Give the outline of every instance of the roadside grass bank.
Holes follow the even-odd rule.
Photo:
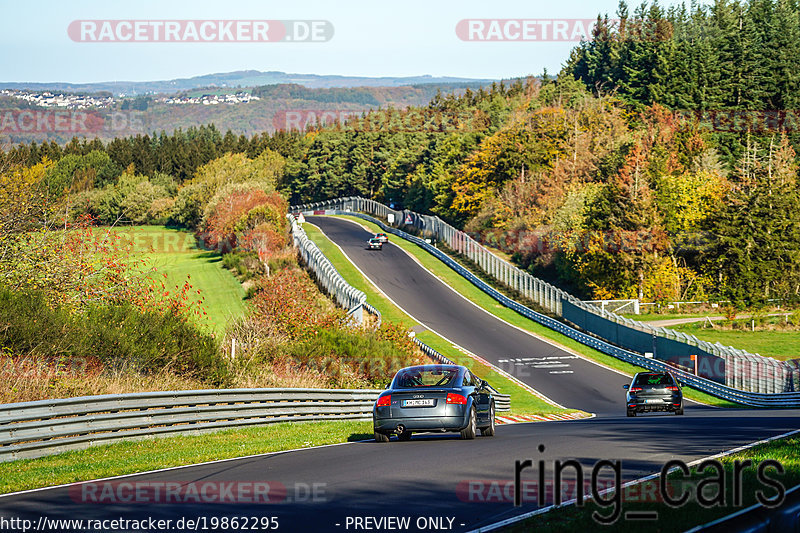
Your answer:
[[[694,335],[700,339],[712,342],[718,342],[754,353],[781,360],[795,359],[800,358],[800,331],[794,330],[762,330],[750,331],[745,328],[751,319],[742,319],[735,322],[742,322],[742,329],[724,329],[708,327],[704,327],[704,322],[671,326],[671,329],[685,333]],[[724,327],[728,321],[714,324]]]
[[[245,312],[245,290],[233,274],[223,267],[223,260],[221,254],[199,248],[194,235],[190,232],[158,226],[113,227],[114,232],[126,242],[130,243],[135,257],[143,259],[147,267],[155,269],[153,276],[163,281],[166,289],[172,292],[181,289],[186,281],[200,293],[189,292],[190,299],[197,305],[201,305],[207,314],[205,319],[195,319],[197,324],[220,337],[229,321],[243,316]]]
[[[373,436],[371,421],[342,421],[276,423],[255,427],[228,430],[200,435],[186,435],[140,440],[130,440],[39,458],[0,463],[0,494],[90,480],[257,454],[369,439]]]
[[[409,253],[431,272],[469,300],[501,319],[533,334],[551,341],[555,344],[630,376],[637,372],[645,370],[595,350],[545,327],[521,315],[499,303],[435,257],[411,242],[401,238],[395,238],[391,242]],[[697,390],[685,386],[684,397],[718,407],[741,407],[740,405],[721,399]],[[357,222],[375,232],[381,231],[378,225],[358,218],[338,214],[336,217]],[[470,268],[459,257],[452,258],[464,266]],[[488,282],[484,273],[479,276]],[[621,376],[621,385],[625,382],[625,378]],[[478,272],[472,271],[478,276]]]
[[[778,461],[786,471],[780,475],[773,466],[765,470],[766,477],[779,482],[787,489],[800,484],[800,458],[797,454],[800,439],[797,435],[761,444],[740,452],[717,459],[724,474],[724,481],[717,482],[721,472],[714,465],[698,473],[698,466],[692,467],[689,475],[685,476],[679,471],[668,474],[666,486],[669,497],[679,499],[685,491],[691,494],[685,505],[671,506],[662,500],[658,479],[622,489],[619,508],[620,519],[611,526],[601,526],[591,515],[597,513],[604,517],[612,514],[613,508],[608,505],[599,506],[595,501],[587,501],[583,507],[572,505],[558,508],[506,527],[503,531],[520,532],[534,531],[548,533],[594,530],[636,532],[681,532],[723,517],[756,504],[756,493],[761,490],[766,498],[775,498],[777,492],[757,476],[759,464],[765,461]],[[734,506],[734,496],[737,492],[734,486],[735,475],[734,471],[737,460],[745,467],[741,476],[741,503]],[[643,512],[654,511],[658,513],[657,523],[651,520],[624,520],[625,512]],[[719,500],[719,505],[701,505],[696,497],[700,489],[708,500]],[[612,501],[615,495],[610,494],[602,497],[606,501]],[[748,467],[746,460],[753,461]]]
[[[515,382],[500,374],[457,349],[444,339],[432,332],[427,330],[415,335],[422,341],[455,362],[476,370],[476,375],[485,380],[502,393],[511,395],[511,414],[560,414],[577,411],[557,407],[540,399]],[[343,277],[354,287],[366,293],[368,302],[380,311],[383,319],[401,324],[404,328],[409,329],[419,324],[399,309],[373,286],[349,260],[336,245],[325,236],[320,229],[306,222],[304,229],[309,238],[315,243]]]

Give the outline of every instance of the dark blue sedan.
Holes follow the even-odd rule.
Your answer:
[[[378,398],[373,409],[374,437],[377,442],[388,442],[390,435],[394,434],[402,441],[410,439],[413,432],[460,432],[462,439],[474,439],[479,429],[483,436],[493,436],[495,432],[495,405],[491,390],[486,382],[475,377],[466,367],[455,365],[440,365],[430,364],[403,368],[397,373],[389,386]]]

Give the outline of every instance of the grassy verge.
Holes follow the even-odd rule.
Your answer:
[[[219,253],[205,251],[197,247],[195,238],[191,233],[158,226],[139,226],[135,227],[115,228],[115,232],[133,244],[133,253],[145,260],[148,267],[154,268],[157,275],[167,275],[164,280],[167,290],[174,291],[188,280],[194,289],[200,290],[200,294],[192,294],[193,301],[201,303],[209,318],[199,324],[217,334],[222,334],[229,320],[243,315],[245,307],[244,297],[245,291],[233,274],[222,266],[222,258]]]
[[[800,358],[800,331],[782,331],[778,330],[772,331],[725,330],[703,327],[703,323],[695,323],[674,326],[670,326],[671,329],[694,335],[700,339],[712,342],[719,342],[725,345],[732,346],[754,353],[783,360]]]
[[[307,223],[302,226],[307,235],[317,246],[349,284],[367,295],[367,301],[381,312],[383,319],[400,324],[409,329],[419,324],[408,315],[398,308],[373,286],[349,260],[335,244],[331,241],[314,225]]]
[[[0,493],[4,493],[141,472],[229,458],[366,439],[372,437],[371,421],[322,421],[272,424],[258,427],[228,430],[210,434],[191,436],[179,436],[133,441],[127,441],[39,458],[0,463]]]
[[[513,325],[553,342],[559,346],[580,354],[599,363],[629,375],[645,370],[595,350],[545,327],[527,318],[504,306],[486,294],[438,259],[413,243],[400,238],[394,238],[392,242],[408,252],[426,268],[469,300],[498,317]],[[683,392],[686,398],[722,407],[732,407],[738,405],[686,387]],[[370,222],[345,216],[340,217],[350,220],[354,220],[376,232],[381,230],[378,226]]]
[[[556,407],[536,397],[517,384],[488,367],[481,365],[472,358],[456,349],[449,343],[431,331],[426,331],[417,335],[419,339],[455,362],[474,369],[476,375],[490,383],[501,392],[512,396],[512,414],[549,414],[575,412]],[[353,286],[366,293],[368,302],[379,310],[384,320],[402,324],[407,329],[419,324],[398,308],[375,288],[355,267],[336,245],[329,240],[317,227],[307,223],[303,226],[308,236],[320,249],[344,278]]]
[[[693,467],[690,475],[685,477],[679,472],[668,474],[667,490],[674,488],[676,492],[670,492],[671,497],[676,498],[689,489],[692,493],[685,505],[672,507],[663,502],[659,503],[658,480],[624,490],[621,494],[620,519],[612,526],[603,527],[591,518],[594,511],[604,516],[610,515],[613,508],[609,506],[599,507],[595,502],[587,502],[582,508],[574,505],[553,510],[531,518],[506,529],[513,532],[534,531],[545,533],[552,532],[590,531],[600,529],[604,531],[649,532],[658,531],[662,533],[685,531],[695,526],[707,523],[755,504],[757,491],[761,490],[767,498],[774,498],[777,493],[759,480],[756,474],[759,463],[766,460],[780,461],[786,472],[780,475],[772,468],[766,471],[769,478],[780,482],[787,489],[800,484],[800,459],[796,452],[800,444],[800,438],[795,436],[756,446],[747,450],[718,459],[725,473],[724,490],[720,490],[716,483],[709,484],[704,492],[707,497],[719,496],[726,503],[711,507],[700,505],[695,496],[700,480],[719,476],[714,466],[701,474]],[[742,473],[741,505],[733,506],[734,461],[753,461]],[[624,520],[625,512],[639,512],[654,511],[658,512],[658,522]],[[605,499],[609,502],[613,496],[609,495]]]

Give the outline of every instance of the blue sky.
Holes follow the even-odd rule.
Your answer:
[[[120,2],[106,0],[42,1],[32,2],[0,0],[0,81],[39,81],[91,82],[121,80],[143,81],[195,76],[208,73],[250,69],[304,73],[373,76],[402,76],[421,75],[502,78],[558,71],[575,43],[565,42],[465,42],[457,38],[454,27],[459,20],[480,18],[539,19],[593,18],[600,12],[613,16],[618,0],[511,1],[507,0],[408,0],[399,2],[310,0],[274,1],[270,0],[160,1],[143,0]],[[319,19],[331,21],[336,35],[327,43],[82,43],[70,41],[66,30],[72,20],[264,19],[268,20]],[[661,5],[677,3],[669,0]]]

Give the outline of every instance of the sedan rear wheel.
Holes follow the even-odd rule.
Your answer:
[[[684,413],[684,409],[682,404],[678,409],[675,410],[675,414],[678,415],[683,415]]]
[[[490,407],[489,417],[490,421],[490,425],[487,427],[481,429],[482,436],[488,436],[490,437],[495,435],[495,406],[493,402]]]
[[[470,410],[468,426],[460,432],[461,434],[461,438],[469,440],[475,438],[477,429],[476,426],[476,413],[474,406]]]
[[[374,440],[379,443],[382,443],[389,442],[389,436],[383,433],[376,431],[374,433]]]
[[[636,415],[636,411],[634,410],[628,409],[627,412],[627,416],[630,417],[635,417]]]

